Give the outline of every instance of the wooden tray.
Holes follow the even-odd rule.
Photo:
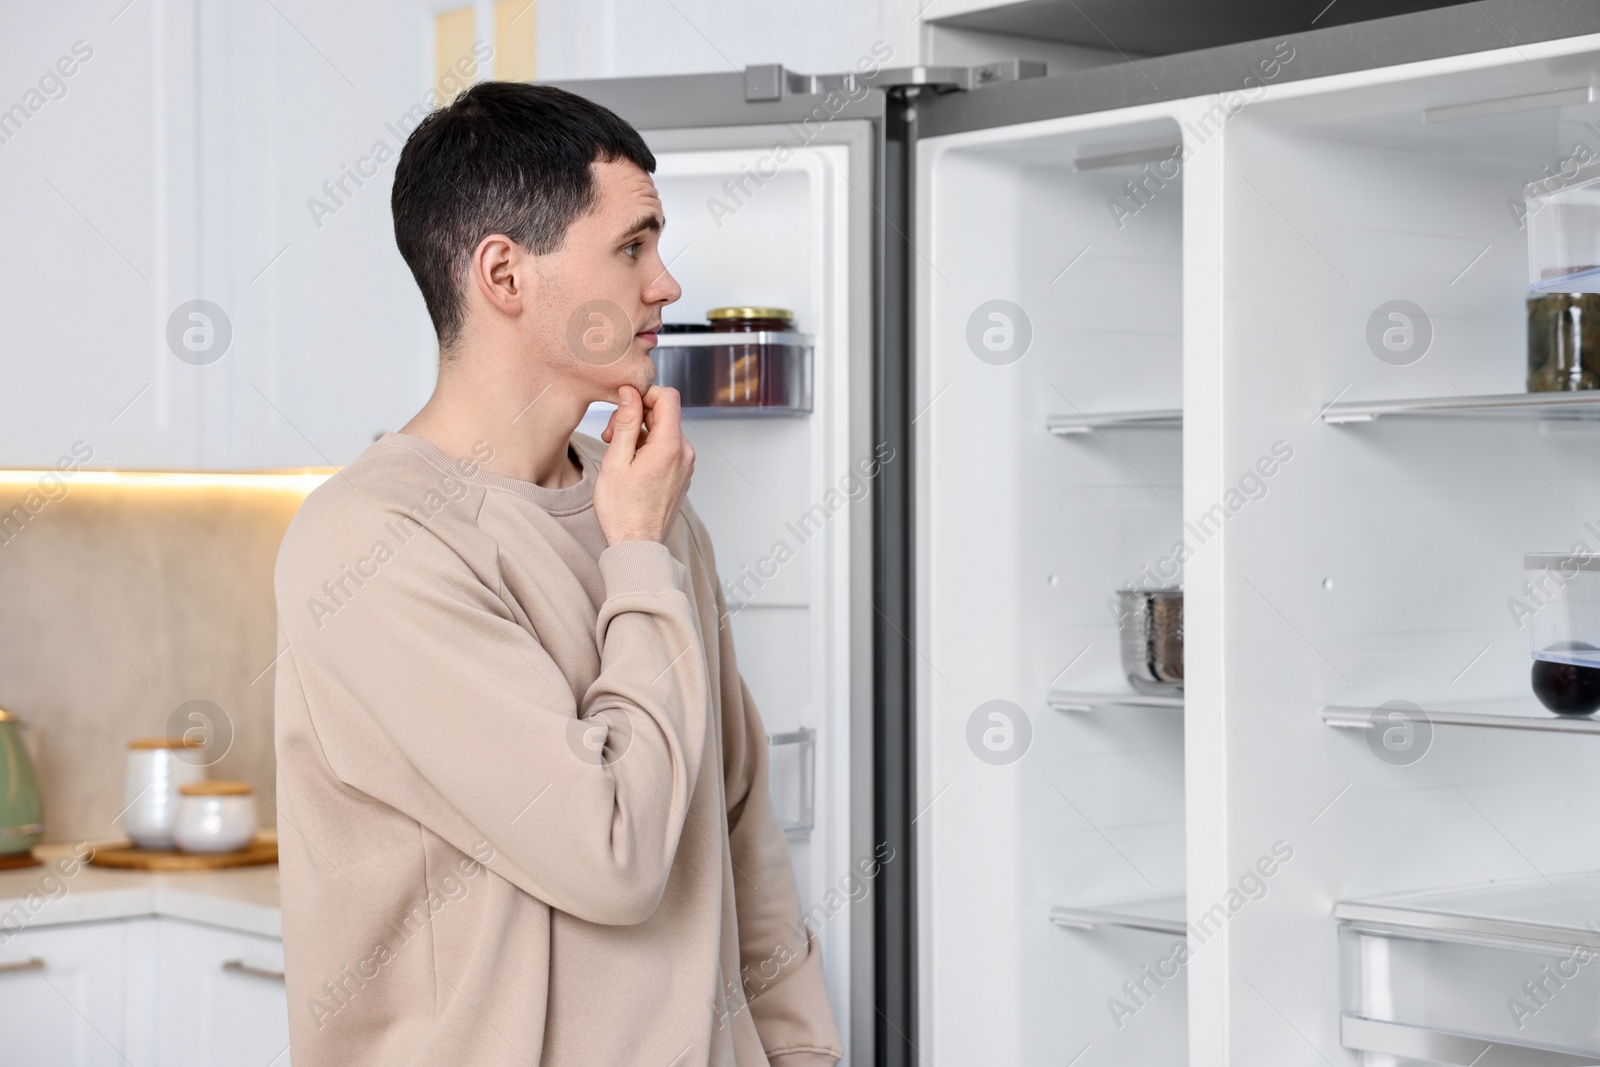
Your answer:
[[[42,861],[33,856],[30,851],[0,856],[0,870],[22,869],[42,865]]]
[[[165,871],[188,871],[211,870],[276,863],[278,856],[277,837],[259,836],[246,848],[235,852],[207,854],[145,849],[123,844],[97,848],[89,862],[95,865],[114,868]]]

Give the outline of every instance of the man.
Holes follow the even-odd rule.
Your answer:
[[[635,130],[606,109],[553,88],[488,82],[422,122],[400,153],[391,200],[397,239],[440,337],[440,370],[434,395],[402,432],[387,434],[309,497],[286,534],[275,576],[283,648],[276,688],[279,829],[292,1052],[295,1067],[428,1065],[830,1067],[842,1054],[813,933],[802,921],[787,850],[770,803],[764,727],[738,672],[708,534],[683,497],[694,466],[674,391],[653,386],[652,348],[663,308],[681,294],[658,254],[664,213],[651,177],[656,161]],[[573,431],[596,400],[618,403],[601,443]]]

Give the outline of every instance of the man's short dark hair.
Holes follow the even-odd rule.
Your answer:
[[[500,232],[536,255],[559,250],[573,221],[592,208],[595,192],[592,162],[627,160],[652,173],[656,160],[637,131],[613,112],[578,95],[549,86],[493,81],[473,86],[450,105],[429,115],[408,138],[397,163],[391,199],[396,241],[419,286],[443,350],[455,341],[463,325],[465,306],[464,282],[471,254],[484,237]]]

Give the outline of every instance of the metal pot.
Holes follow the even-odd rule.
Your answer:
[[[1137,692],[1149,695],[1182,694],[1184,679],[1183,654],[1183,591],[1175,588],[1150,590],[1120,590],[1118,594],[1121,659],[1128,681]]]

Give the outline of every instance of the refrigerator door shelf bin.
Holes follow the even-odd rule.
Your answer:
[[[1531,694],[1525,697],[1428,703],[1418,706],[1424,721],[1433,726],[1450,725],[1565,733],[1600,734],[1600,719],[1583,716],[1562,716],[1546,711]],[[1330,705],[1323,708],[1321,714],[1325,724],[1338,728],[1365,729],[1390,725],[1383,706]]]
[[[684,412],[691,417],[731,417],[809,414],[812,408],[813,337],[782,330],[744,333],[662,334],[651,355],[657,366],[656,384],[678,389]]]
[[[1123,693],[1093,693],[1056,690],[1051,690],[1045,699],[1049,706],[1062,712],[1077,713],[1124,710],[1132,708],[1141,709],[1156,709],[1181,713],[1184,706],[1183,696],[1146,695],[1131,692]]]
[[[1331,426],[1372,422],[1384,417],[1431,417],[1464,418],[1514,417],[1580,422],[1600,422],[1600,390],[1583,392],[1553,393],[1523,393],[1469,396],[1462,394],[1444,397],[1357,401],[1338,401],[1328,404],[1319,414],[1320,421]]]
[[[1344,1045],[1379,1056],[1398,1056],[1421,1062],[1456,1064],[1483,1063],[1569,1065],[1600,1064],[1600,1019],[1593,1011],[1600,985],[1600,874],[1588,873],[1401,894],[1337,904],[1343,996]],[[1368,1057],[1372,1063],[1397,1061]]]
[[[1093,931],[1105,927],[1116,927],[1186,937],[1186,899],[1183,894],[1092,908],[1060,906],[1050,909],[1049,918],[1052,923],[1067,929]]]
[[[1600,165],[1591,163],[1555,180],[1546,177],[1525,186],[1530,292],[1600,292],[1600,203]],[[1581,86],[1571,90],[1584,104],[1594,101],[1596,93],[1595,86]]]
[[[769,776],[774,806],[780,825],[786,834],[794,836],[808,836],[815,825],[815,762],[816,730],[809,726],[794,731],[768,735],[769,755]]]
[[[1182,409],[1153,409],[1140,411],[1081,413],[1051,416],[1047,421],[1046,428],[1052,434],[1062,438],[1086,435],[1106,429],[1154,428],[1182,428]]]

